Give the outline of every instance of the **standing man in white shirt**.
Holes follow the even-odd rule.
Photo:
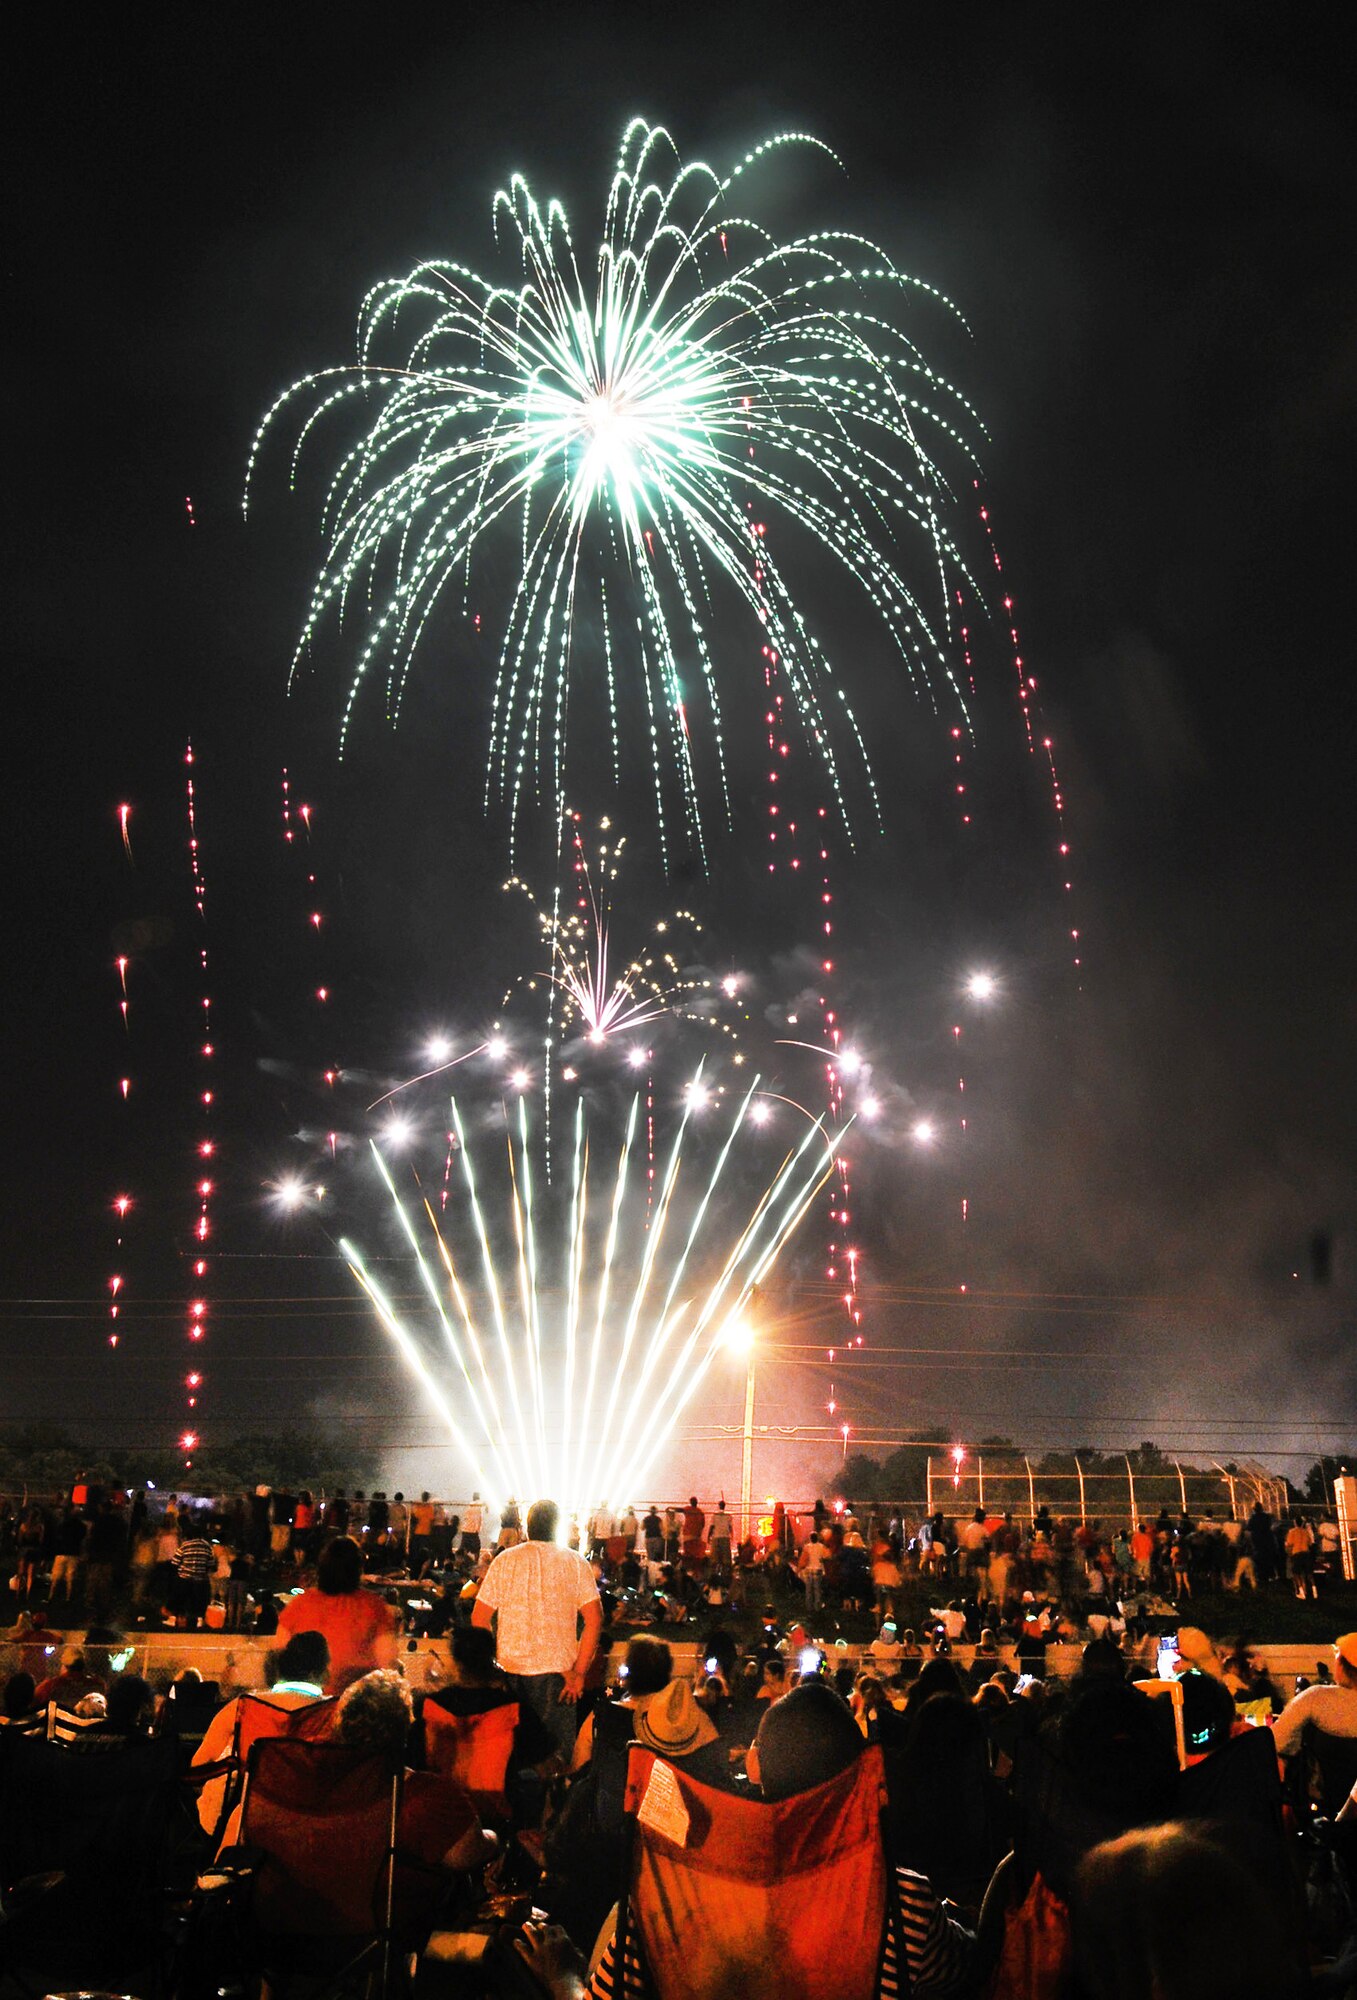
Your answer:
[[[495,1629],[497,1661],[502,1670],[517,1677],[522,1694],[542,1720],[567,1761],[574,1743],[574,1710],[601,1637],[603,1612],[592,1568],[579,1554],[556,1544],[559,1512],[555,1501],[539,1500],[528,1509],[526,1541],[497,1555],[487,1571],[472,1610],[472,1625]]]

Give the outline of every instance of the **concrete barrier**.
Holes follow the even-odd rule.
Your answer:
[[[166,1632],[128,1636],[123,1643],[133,1651],[123,1670],[140,1674],[154,1685],[191,1666],[205,1678],[235,1688],[263,1688],[265,1655],[277,1645],[275,1640],[207,1632]],[[1264,1660],[1277,1685],[1289,1696],[1298,1673],[1314,1677],[1317,1660],[1326,1659],[1331,1649],[1314,1644],[1262,1644],[1251,1649]],[[421,1639],[403,1649],[399,1660],[406,1679],[414,1691],[442,1686],[451,1675],[448,1641]],[[0,1682],[22,1666],[39,1678],[45,1670],[54,1672],[62,1645],[78,1642],[79,1634],[55,1634],[50,1655],[40,1656],[36,1648],[0,1644]],[[1046,1676],[1053,1679],[1069,1678],[1079,1669],[1081,1645],[1052,1645],[1046,1651]],[[668,1640],[678,1674],[693,1680],[701,1670],[700,1649],[696,1641]],[[822,1646],[832,1665],[837,1658],[856,1669],[871,1657],[866,1647],[854,1644],[842,1649]],[[955,1646],[952,1659],[969,1670],[974,1660],[973,1646]],[[1005,1645],[996,1664],[1018,1669],[1013,1647]],[[100,1666],[111,1648],[90,1647]],[[1152,1659],[1143,1666],[1146,1676],[1154,1672]]]

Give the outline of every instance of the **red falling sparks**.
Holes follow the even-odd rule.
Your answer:
[[[191,889],[198,917],[206,923],[205,888],[197,819],[197,797],[194,777],[195,757],[191,742],[187,747],[185,761],[190,768],[187,786],[188,845]],[[197,1002],[201,1040],[196,1043],[200,1062],[212,1063],[216,1052],[212,1026],[212,996],[206,989],[209,976],[209,953],[205,944],[198,944],[198,967],[203,984]],[[215,1107],[216,1092],[201,1083],[194,1094],[201,1123],[192,1147],[198,1175],[203,1162],[215,1161],[219,1144],[204,1124]],[[212,1231],[211,1210],[218,1183],[210,1177],[195,1178],[193,1189],[197,1211],[192,1232],[199,1248],[206,1243]],[[205,1339],[209,1300],[196,1295],[186,1302],[186,1338],[196,1346]],[[186,1379],[186,1407],[196,1411],[201,1376],[196,1373]],[[200,1283],[208,1269],[206,1258],[198,1255],[193,1262],[194,1280]],[[189,1432],[180,1441],[187,1453],[197,1445],[198,1434]]]
[[[1013,597],[1006,591],[1001,603],[1006,617],[1017,688],[1017,696],[1029,753],[1035,757],[1039,748],[1045,756],[1057,833],[1056,851],[1060,864],[1062,894],[1073,895],[1073,886],[1068,864],[1070,846],[1066,838],[1064,820],[1065,800],[1056,769],[1053,738],[1044,734],[1038,739],[1034,723],[1034,710],[1039,717],[1038,682],[1023,659]],[[1003,565],[995,541],[988,506],[980,503],[979,517],[985,528],[996,573],[1003,576]],[[1077,970],[1082,966],[1079,929],[1071,927],[1069,934],[1073,947],[1073,964]],[[973,482],[978,493],[979,480]]]
[[[768,874],[776,874],[779,864],[793,878],[801,878],[803,867],[818,870],[817,911],[826,989],[819,997],[824,1042],[830,1053],[824,1072],[830,1124],[839,1125],[845,1112],[840,1057],[842,1030],[828,988],[834,972],[833,948],[835,899],[832,883],[827,808],[820,805],[809,828],[804,828],[785,791],[792,760],[778,650],[766,639],[761,646],[764,678],[768,800]],[[851,1225],[851,1164],[840,1150],[829,1184],[825,1276],[837,1288],[841,1307],[852,1328],[849,1347],[862,1345],[859,1285],[860,1252],[847,1238]],[[754,519],[749,502],[751,558],[755,586],[763,587],[766,522]],[[831,1417],[837,1410],[836,1389],[831,1380],[827,1408]],[[836,1350],[828,1350],[832,1366]]]

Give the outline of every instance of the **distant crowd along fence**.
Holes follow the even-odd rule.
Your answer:
[[[969,1518],[978,1507],[990,1518],[1007,1514],[1032,1521],[1044,1507],[1051,1516],[1095,1520],[1113,1527],[1155,1517],[1162,1511],[1199,1515],[1209,1511],[1219,1518],[1245,1518],[1257,1503],[1276,1516],[1293,1508],[1285,1480],[1252,1465],[1192,1466],[1167,1458],[1153,1467],[1135,1467],[1128,1456],[1117,1466],[1101,1455],[1096,1464],[1085,1465],[1076,1454],[1044,1454],[1038,1461],[1018,1453],[969,1453],[959,1462],[948,1456],[930,1456],[925,1463],[925,1493],[913,1496],[849,1495],[858,1512],[897,1515],[906,1526],[940,1510],[949,1517]],[[1336,1513],[1343,1528],[1357,1534],[1357,1490],[1350,1479],[1340,1477],[1323,1504],[1304,1506],[1306,1514]],[[801,1540],[819,1501],[815,1498],[782,1500],[783,1513]],[[174,1496],[183,1506],[225,1511],[236,1503],[236,1495],[204,1495],[181,1490]],[[472,1501],[441,1499],[436,1503],[439,1527],[464,1518]],[[754,1518],[754,1532],[766,1541],[772,1537],[774,1498],[769,1495]],[[482,1540],[493,1541],[499,1526],[499,1508],[482,1502]],[[663,1511],[683,1509],[685,1498],[654,1503]],[[699,1498],[708,1518],[716,1507],[716,1496]],[[648,1504],[635,1506],[639,1518],[648,1510]],[[323,1505],[324,1491],[312,1488]],[[47,1496],[50,1503],[70,1496]],[[41,1496],[25,1493],[26,1503]],[[730,1507],[738,1525],[738,1506]]]

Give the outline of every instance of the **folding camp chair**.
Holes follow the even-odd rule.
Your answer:
[[[48,1704],[46,1715],[46,1737],[51,1742],[71,1743],[90,1733],[102,1731],[104,1720],[102,1716],[83,1717],[71,1711],[65,1710],[54,1702]]]
[[[12,1718],[0,1716],[0,1736],[10,1731],[16,1736],[45,1737],[47,1733],[47,1710],[38,1710],[28,1714]]]
[[[1178,1776],[1175,1818],[1201,1822],[1213,1840],[1233,1854],[1255,1878],[1259,1895],[1275,1903],[1280,1920],[1299,1950],[1303,1945],[1304,1911],[1283,1815],[1283,1789],[1270,1729],[1257,1728],[1232,1738]]]
[[[1357,1784],[1357,1738],[1338,1737],[1321,1730],[1312,1723],[1307,1723],[1303,1732],[1301,1755],[1294,1760],[1304,1793],[1319,1816],[1333,1820]]]
[[[280,1735],[302,1740],[322,1740],[330,1734],[336,1701],[327,1697],[293,1708],[247,1692],[237,1699],[229,1752],[216,1762],[195,1767],[193,1775],[203,1786],[199,1815],[205,1830],[219,1843],[228,1820],[240,1800],[249,1754],[255,1742]]]
[[[903,1934],[884,1835],[885,1783],[879,1747],[870,1745],[852,1766],[830,1782],[778,1804],[742,1798],[705,1786],[637,1745],[632,1747],[628,1768],[624,1873],[614,1945],[614,1990],[624,1992],[628,1953],[638,1959],[657,2000],[723,2000],[736,1991],[746,2000],[873,2000],[886,1947],[888,1914],[902,1954]]]
[[[108,1743],[101,1755],[86,1754],[80,1745],[45,1741],[7,1731],[0,1735],[0,1882],[7,1887],[34,1876],[60,1870],[65,1879],[61,1892],[47,1897],[29,1928],[48,1983],[106,1985],[111,1977],[133,1977],[149,1965],[159,1974],[165,1954],[164,1921],[174,1864],[186,1819],[175,1766],[175,1745],[163,1739]]]
[[[507,1784],[520,1712],[518,1702],[511,1702],[476,1714],[460,1715],[451,1712],[433,1695],[424,1702],[425,1757],[430,1768],[454,1779],[470,1796],[481,1819],[507,1826],[513,1816]]]
[[[629,1752],[634,1740],[635,1711],[615,1703],[603,1702],[594,1711],[591,1763],[595,1790],[594,1811],[599,1830],[606,1836],[620,1838],[624,1822]]]
[[[250,1923],[256,1955],[275,1983],[293,1970],[324,1971],[327,1994],[375,1977],[375,1993],[386,1997],[392,1982],[395,1853],[403,1774],[383,1757],[345,1745],[275,1736],[256,1740],[249,1753],[241,1811],[240,1841],[252,1864]]]

